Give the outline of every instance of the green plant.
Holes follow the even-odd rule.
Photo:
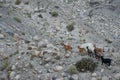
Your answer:
[[[79,72],[86,72],[87,71],[94,72],[94,70],[95,70],[97,66],[95,62],[94,63],[93,59],[88,58],[84,58],[82,59],[75,64],[76,67]]]
[[[78,72],[77,69],[75,65],[71,65],[66,72],[72,75],[72,74],[76,74]]]
[[[20,53],[19,52],[18,50],[12,54],[9,55],[9,57],[11,57]]]
[[[20,18],[18,17],[14,17],[14,21],[15,20],[20,23],[22,22]]]
[[[23,4],[27,5],[29,4],[29,1],[28,1]]]
[[[25,32],[22,32],[22,35],[25,35]]]
[[[76,23],[73,22],[69,24],[66,26],[66,27],[69,32],[73,31],[74,29],[74,24]]]
[[[58,16],[58,12],[54,11],[49,13],[54,17],[57,17]]]
[[[15,3],[17,5],[19,5],[21,2],[21,0],[16,0]]]
[[[0,69],[2,71],[8,68],[9,64],[9,63],[8,59],[5,59],[2,63],[2,67]]]

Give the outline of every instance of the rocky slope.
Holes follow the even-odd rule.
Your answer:
[[[120,19],[120,0],[0,0],[0,80],[111,80],[120,80],[120,68],[119,70],[120,62]],[[73,65],[78,61],[85,57],[86,58],[91,57],[87,55],[84,56],[80,55],[79,51],[77,48],[78,44],[79,46],[85,43],[95,43],[99,47],[104,49],[104,53],[106,57],[112,58],[112,66],[113,67],[109,68],[104,65],[101,65],[101,61],[92,57],[92,59],[96,62],[98,66],[94,72],[77,72],[71,75],[72,74],[66,71]],[[72,46],[72,51],[66,51],[60,43],[63,42],[68,45]]]

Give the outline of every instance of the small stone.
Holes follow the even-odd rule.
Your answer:
[[[28,50],[36,50],[38,48],[35,46],[30,46],[29,45]]]
[[[13,38],[15,41],[16,42],[18,42],[19,35],[16,33],[14,33]]]
[[[21,76],[20,75],[16,75],[15,78],[15,80],[19,80]]]
[[[93,76],[91,80],[98,80],[94,77]]]
[[[54,70],[57,71],[59,71],[63,69],[63,67],[61,66],[55,66]]]
[[[44,61],[46,62],[50,62],[51,61],[51,57],[47,57]]]
[[[34,46],[35,46],[35,42],[31,41],[29,44],[29,45]]]
[[[1,19],[2,15],[0,12],[0,17]]]
[[[101,78],[103,79],[101,80],[109,80],[109,77],[105,76]]]
[[[33,37],[33,40],[39,41],[40,37],[37,35]]]
[[[20,60],[21,58],[21,56],[18,56],[17,59]]]
[[[118,73],[113,76],[117,79],[120,79],[120,73]]]
[[[43,57],[43,51],[38,51],[36,49],[34,55],[37,57]]]
[[[78,78],[78,75],[74,74],[73,76],[72,74],[72,78],[75,80],[78,80],[79,76]]]
[[[104,69],[101,69],[101,72],[104,72]]]
[[[11,43],[6,43],[7,47],[11,46]]]
[[[92,73],[92,77],[96,77],[98,75],[96,73]]]
[[[39,42],[38,43],[38,47],[46,47],[48,43],[48,40],[46,39],[44,40],[43,40]]]
[[[64,80],[63,77],[59,77],[61,78],[57,78],[56,80]]]
[[[3,34],[0,34],[0,39],[4,39],[5,38]]]
[[[14,65],[12,65],[11,69],[14,70],[16,69],[16,66]]]
[[[10,73],[10,78],[13,79],[14,78],[16,73],[13,71]]]
[[[65,57],[68,58],[70,57],[70,54],[66,54]]]
[[[50,65],[49,64],[45,64],[45,67],[49,67]]]
[[[52,80],[56,80],[56,77],[52,77]]]

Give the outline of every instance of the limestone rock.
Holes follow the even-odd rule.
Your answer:
[[[3,34],[0,34],[0,39],[4,39],[5,38]]]
[[[20,80],[21,76],[22,75],[16,75],[15,78],[15,80]]]
[[[105,76],[104,77],[103,75],[102,80],[109,80],[109,77]]]
[[[54,70],[56,71],[60,71],[64,68],[61,66],[55,66]]]
[[[12,71],[10,74],[10,78],[13,79],[14,79],[14,78],[16,74],[16,72]]]
[[[92,72],[92,77],[96,77],[97,75],[98,74],[94,72],[93,74]]]
[[[117,79],[120,79],[120,73],[118,73],[113,76]]]

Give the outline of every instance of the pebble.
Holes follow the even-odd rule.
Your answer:
[[[64,80],[64,78],[62,77],[58,78],[55,80]]]
[[[33,38],[33,40],[39,41],[40,37],[37,35],[36,34]]]
[[[109,80],[109,77],[105,76],[101,78],[103,79],[101,80]]]
[[[97,75],[97,73],[92,73],[92,77],[96,77]]]
[[[72,75],[72,77],[74,80],[78,80],[79,76],[78,78],[78,75],[74,74],[76,75]]]
[[[117,79],[120,79],[120,73],[118,73],[113,76]]]
[[[0,17],[1,19],[2,15],[0,12]]]
[[[98,80],[94,77],[92,77],[91,80]]]
[[[43,53],[44,52],[35,50],[33,55],[37,56],[38,57],[43,57]]]
[[[68,58],[70,57],[70,54],[66,54],[65,57]]]
[[[4,39],[5,38],[3,34],[0,34],[0,39]]]
[[[12,65],[11,69],[14,70],[16,69],[16,66],[14,65]]]
[[[13,79],[14,78],[16,73],[13,71],[10,73],[10,78]]]
[[[16,75],[15,78],[15,80],[19,80],[21,76],[20,75]]]
[[[101,69],[101,72],[104,72],[104,69]]]
[[[55,66],[54,70],[58,72],[59,71],[63,69],[63,67],[61,66]]]

